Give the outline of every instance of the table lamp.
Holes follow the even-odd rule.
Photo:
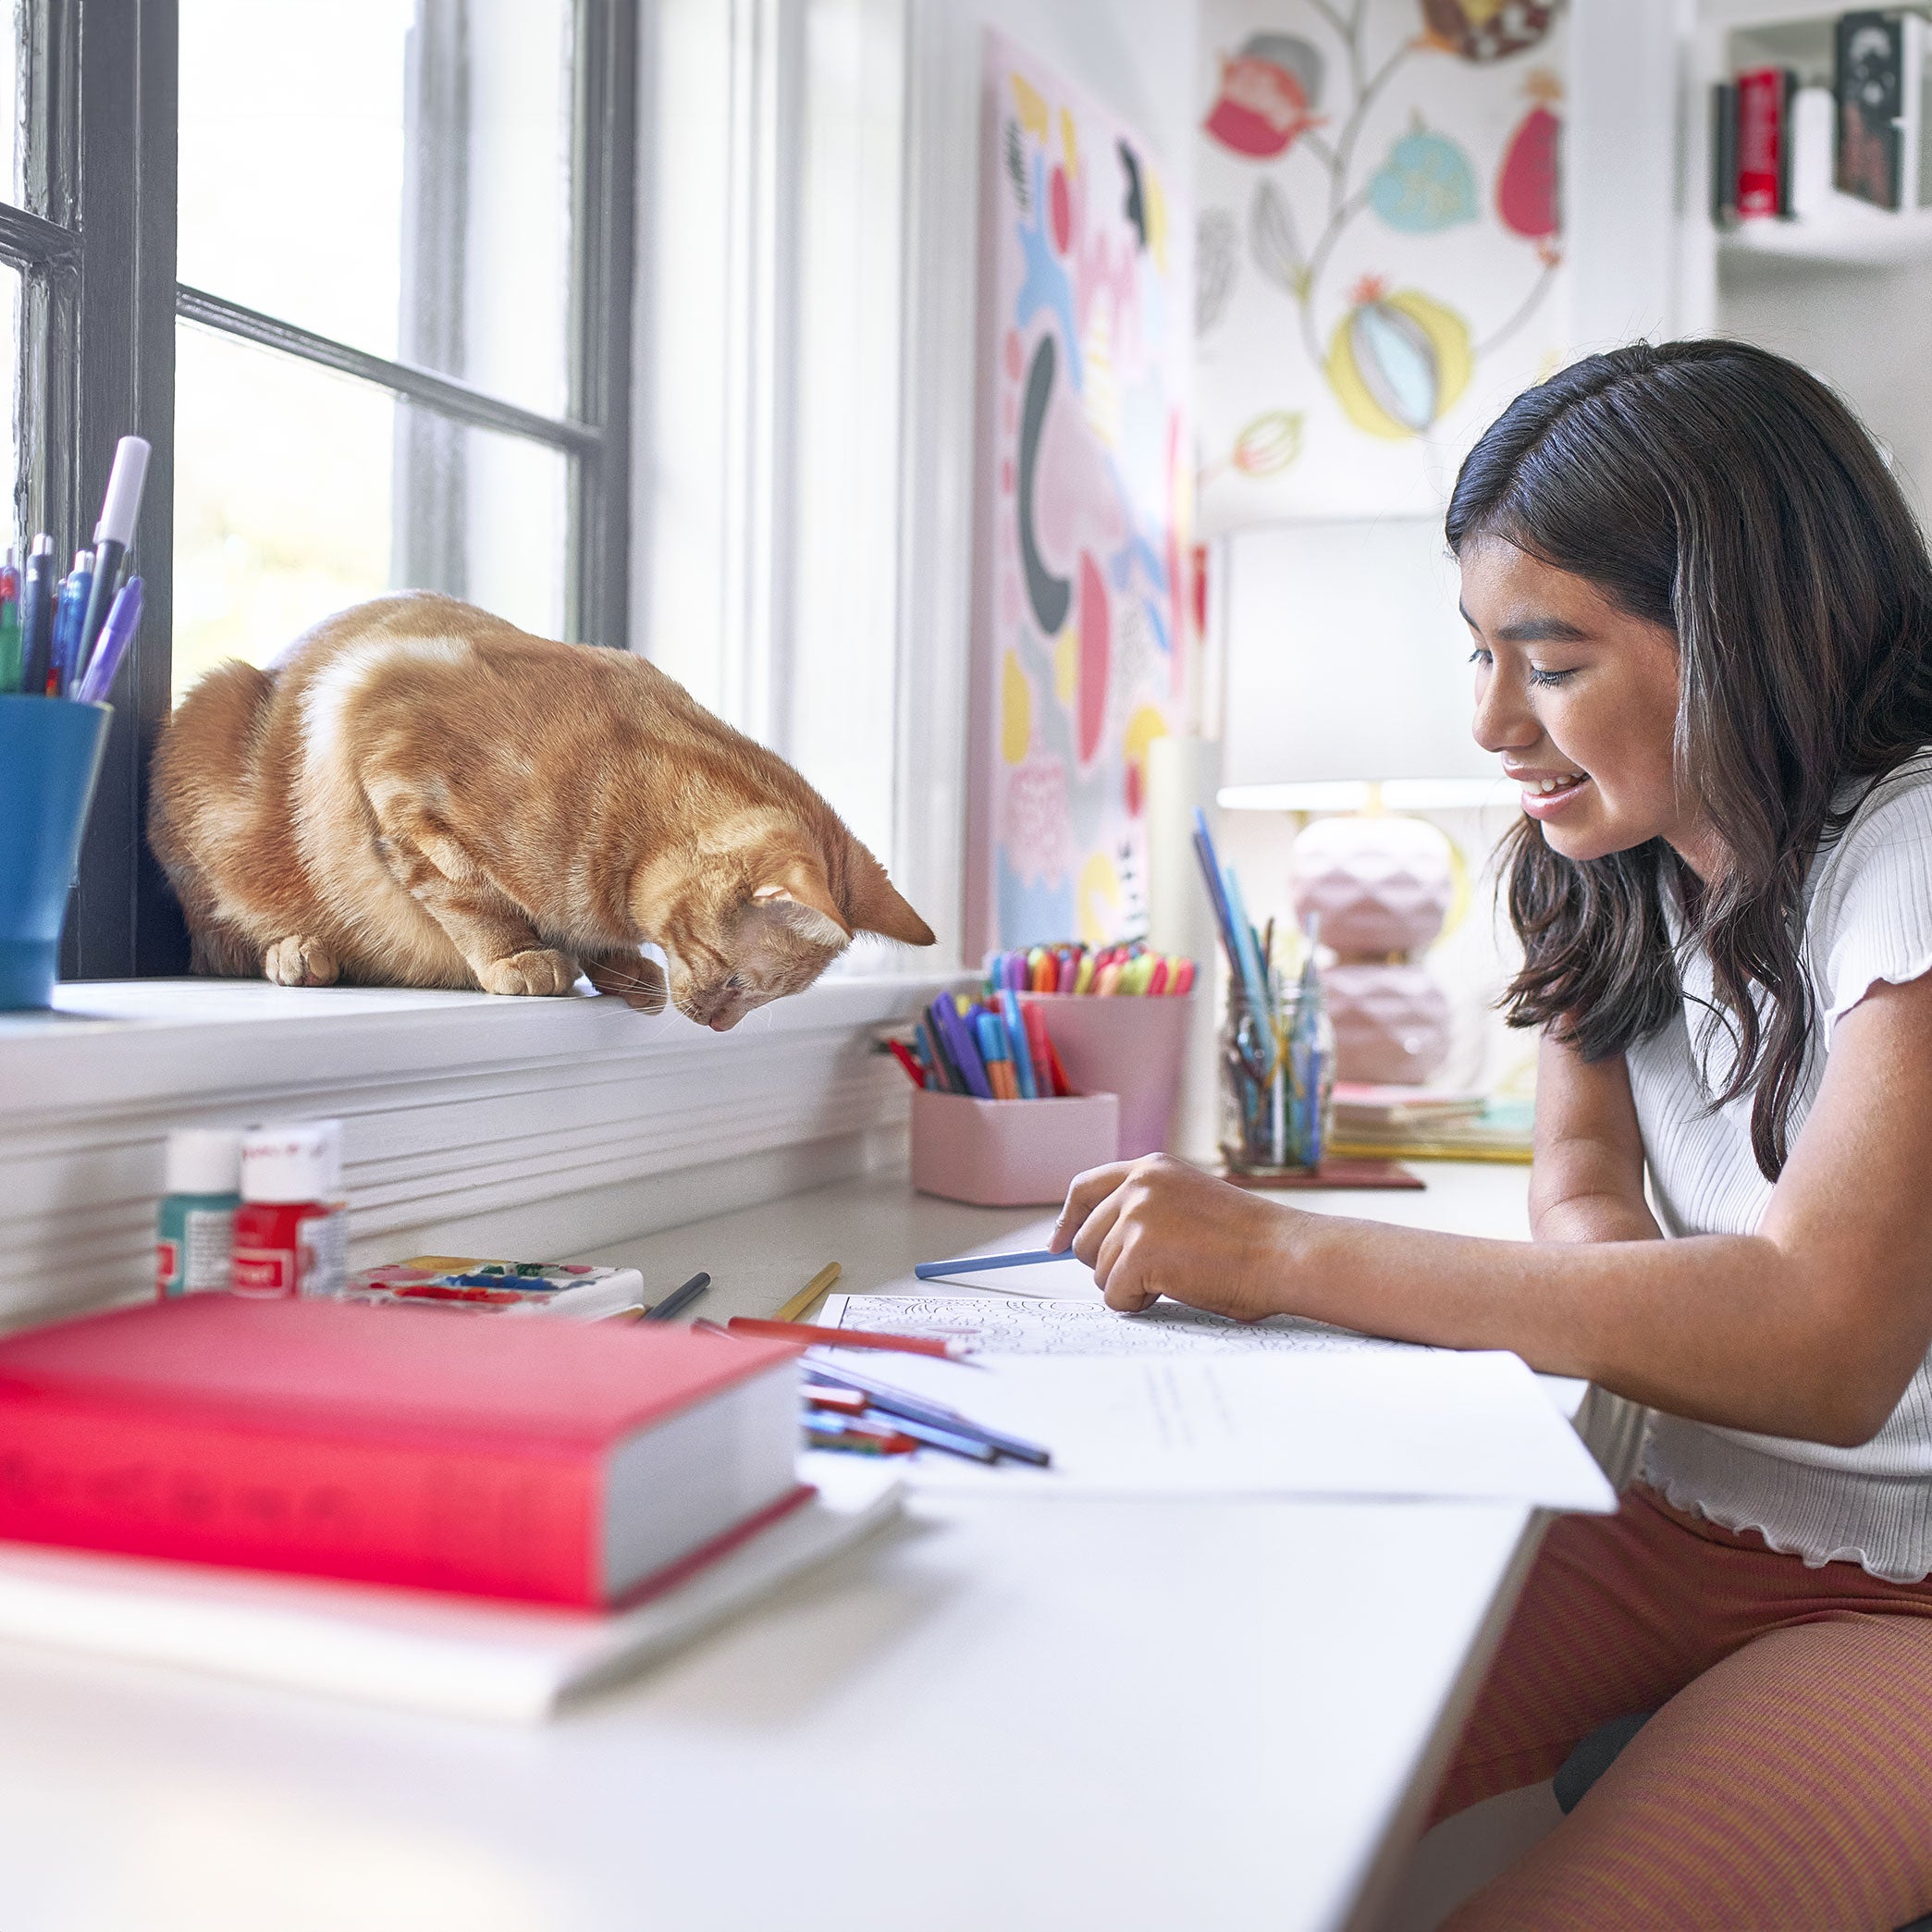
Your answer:
[[[1319,912],[1323,941],[1336,955],[1323,976],[1336,1038],[1336,1077],[1350,1081],[1424,1085],[1441,1067],[1450,1049],[1450,1003],[1419,956],[1436,938],[1457,893],[1457,853],[1445,833],[1411,813],[1493,805],[1504,790],[1494,758],[1471,739],[1470,638],[1458,612],[1456,572],[1434,518],[1273,526],[1230,537],[1225,556],[1226,695],[1222,808],[1294,813],[1307,818],[1289,852],[1287,887],[1298,917]]]

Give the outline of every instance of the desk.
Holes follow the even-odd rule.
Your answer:
[[[1361,1926],[1407,1842],[1535,1544],[1536,1513],[1520,1507],[1263,1503],[1014,1505],[925,1497],[900,1531],[832,1564],[633,1685],[541,1731],[521,1733],[356,1708],[184,1676],[0,1649],[0,1849],[9,1932],[844,1932],[859,1922],[906,1932],[1172,1932]],[[715,1273],[709,1313],[768,1312],[823,1259],[843,1260],[847,1291],[900,1286],[915,1258],[1036,1242],[1040,1217],[915,1200],[895,1177],[872,1177],[609,1249],[667,1286],[701,1265]],[[1425,1195],[1300,1196],[1295,1204],[1500,1234],[1521,1233],[1525,1170],[1432,1165]]]

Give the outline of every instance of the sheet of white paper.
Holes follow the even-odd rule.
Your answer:
[[[1616,1495],[1576,1433],[1557,1412],[1527,1367],[1513,1354],[1395,1348],[1127,1357],[981,1356],[966,1362],[828,1349],[824,1356],[1051,1449],[1054,1463],[1044,1471],[1006,1460],[991,1469],[929,1450],[913,1458],[907,1479],[917,1486],[992,1495],[1250,1495],[1514,1500],[1563,1509],[1612,1513]]]
[[[1279,1315],[1249,1325],[1163,1298],[1143,1313],[1129,1315],[1109,1309],[1099,1297],[1042,1299],[939,1294],[828,1296],[817,1325],[961,1338],[984,1353],[1003,1355],[1160,1355],[1254,1351],[1329,1352],[1411,1350],[1414,1346],[1367,1336],[1298,1318]]]

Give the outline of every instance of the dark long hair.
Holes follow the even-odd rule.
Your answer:
[[[1512,830],[1506,856],[1507,904],[1526,957],[1503,1003],[1511,1026],[1549,1028],[1590,1061],[1623,1051],[1668,1022],[1684,997],[1662,906],[1667,880],[1684,911],[1682,942],[1706,949],[1719,1017],[1736,1042],[1731,1077],[1717,1105],[1753,1090],[1752,1141],[1759,1170],[1775,1180],[1788,1153],[1790,1111],[1803,1076],[1815,1005],[1802,957],[1802,892],[1812,857],[1846,822],[1831,803],[1844,780],[1885,773],[1932,742],[1932,568],[1917,523],[1868,435],[1841,400],[1793,363],[1741,342],[1708,339],[1629,347],[1582,360],[1516,399],[1463,462],[1446,522],[1451,549],[1492,536],[1588,581],[1628,614],[1675,631],[1681,670],[1673,753],[1679,780],[1721,840],[1728,862],[1723,877],[1701,882],[1661,840],[1582,863],[1557,855],[1527,817]]]

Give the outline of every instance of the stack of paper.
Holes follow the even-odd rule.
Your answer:
[[[1006,1460],[990,1468],[928,1450],[914,1458],[908,1480],[921,1487],[1013,1496],[1215,1495],[1507,1500],[1566,1510],[1614,1512],[1616,1495],[1579,1437],[1514,1354],[1387,1347],[1110,1356],[978,1356],[961,1361],[827,1349],[824,1355],[1052,1451],[1052,1466],[1041,1471]]]

